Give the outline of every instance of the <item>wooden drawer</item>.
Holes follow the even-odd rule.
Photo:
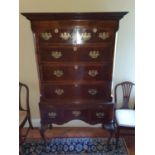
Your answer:
[[[100,42],[107,42],[115,39],[115,32],[117,28],[117,22],[115,21],[99,21],[97,24],[96,21],[68,21],[66,24],[66,21],[51,21],[53,22],[47,21],[43,21],[41,22],[34,22],[33,24],[33,28],[36,24],[37,25],[35,28],[36,35],[40,44],[45,43],[51,43],[49,44],[58,43],[77,44],[91,43]]]
[[[99,106],[91,110],[91,121],[95,123],[99,122],[97,123],[101,122],[105,123],[106,122],[110,122],[113,118],[113,112],[114,108],[113,110],[113,105],[111,104],[108,105],[107,103],[107,106],[105,106],[101,105],[103,106]]]
[[[111,80],[112,72],[112,64],[110,63],[106,63],[108,64],[100,65],[102,64],[86,65],[87,64],[79,65],[78,64],[66,65],[68,64],[64,65],[46,65],[40,66],[41,74],[41,80],[44,81],[54,81],[77,80]]]
[[[47,105],[40,104],[40,112],[42,120],[44,123],[49,123],[50,125],[50,122],[57,122],[61,121],[64,116],[63,110],[62,112],[60,109],[50,105],[51,106]]]
[[[67,120],[79,119],[85,121],[86,121],[90,118],[89,115],[89,110],[88,109],[76,108],[71,108],[73,109],[69,108],[64,110],[64,115]]]
[[[46,29],[46,30],[41,32],[37,34],[38,39],[41,44],[44,43],[51,43],[49,44],[57,43],[78,44],[91,43],[108,42],[113,41],[115,38],[115,33],[111,30],[107,30],[103,29],[97,30],[99,31],[95,33],[93,32],[93,28],[91,29],[90,27],[90,29],[83,27],[75,27],[71,29],[69,28],[70,29],[65,28],[67,29],[62,28],[60,29],[58,34],[56,34],[52,33],[52,30],[50,30]]]
[[[112,61],[113,59],[113,47],[110,46],[110,44],[105,44],[101,46],[68,46],[50,47],[41,47],[39,50],[39,58],[40,62],[71,62],[69,61],[75,62],[73,61],[82,62],[100,62],[107,61],[105,62]]]
[[[100,106],[96,101],[92,107],[91,103],[90,105],[86,105],[80,104],[79,106],[73,105],[68,104],[68,105],[57,106],[53,106],[51,102],[51,104],[47,104],[41,103],[40,106],[40,111],[42,119],[42,122],[45,123],[51,124],[52,123],[62,124],[68,122],[68,121],[77,119],[78,120],[82,120],[91,124],[104,123],[105,123],[109,122],[113,120],[114,105],[111,103],[101,104]]]
[[[61,84],[57,83],[49,84],[42,84],[41,93],[43,98],[48,99],[91,99],[101,99],[104,101],[111,101],[111,83],[109,82],[102,82],[95,84],[97,83],[91,83],[87,82],[89,83],[77,84],[79,83],[64,84],[66,83]]]

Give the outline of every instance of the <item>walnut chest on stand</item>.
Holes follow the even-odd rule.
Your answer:
[[[111,90],[113,67],[114,53],[116,33],[119,26],[119,20],[128,12],[109,12],[105,13],[22,13],[25,17],[31,21],[31,26],[34,37],[36,57],[38,68],[40,91],[40,103],[39,103],[41,119],[41,134],[44,139],[44,131],[48,125],[52,126],[53,123],[58,124],[63,124],[71,120],[76,119],[82,120],[92,125],[101,123],[105,128],[109,123],[111,127],[113,121],[114,105],[112,102],[111,94]]]

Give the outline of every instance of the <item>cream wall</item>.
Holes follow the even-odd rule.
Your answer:
[[[129,80],[134,82],[134,76],[135,60],[134,62],[135,57],[134,44],[135,40],[134,39],[135,35],[134,28],[134,0],[125,0],[127,1],[121,0],[20,0],[20,12],[99,12],[122,11],[126,11],[130,12],[120,21],[120,28],[117,37],[117,45],[116,49],[115,62],[113,76],[113,84],[125,80]],[[38,106],[39,98],[39,89],[37,73],[35,59],[35,54],[32,33],[30,27],[30,23],[24,16],[20,15],[20,28],[19,35],[20,33],[19,61],[19,76],[20,81],[25,83],[29,85],[30,91],[30,103],[32,118],[39,118],[39,110]]]

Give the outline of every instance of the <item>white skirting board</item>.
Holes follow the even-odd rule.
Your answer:
[[[85,121],[77,120],[71,120],[73,121],[69,121],[69,122],[62,125],[59,125],[53,124],[53,127],[101,127],[101,124],[92,125],[88,125],[90,124],[83,122]],[[32,119],[33,128],[34,127],[40,127],[40,119]],[[26,122],[25,127],[28,127],[28,122]]]

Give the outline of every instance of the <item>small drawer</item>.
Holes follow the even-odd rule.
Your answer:
[[[55,108],[48,106],[44,105],[46,106],[44,106],[41,108],[40,109],[40,110],[42,121],[47,123],[60,121],[63,117],[63,114],[59,108],[59,110]]]
[[[97,107],[94,109],[92,109],[91,114],[91,118],[93,122],[103,123],[106,122],[111,122],[109,121],[113,120],[113,104],[108,104],[110,105],[106,104],[104,105],[100,106],[102,107]]]

